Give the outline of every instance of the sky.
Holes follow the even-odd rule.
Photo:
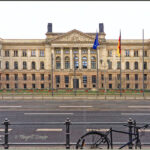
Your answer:
[[[150,1],[121,1],[123,2],[115,1],[75,1],[39,1],[16,1],[10,2],[0,1],[0,38],[7,39],[45,39],[46,37],[45,33],[47,32],[47,23],[53,23],[53,32],[64,33],[68,32],[74,29],[76,29],[82,32],[90,32],[96,33],[96,31],[99,31],[99,23],[104,23],[104,30],[106,34],[106,39],[118,39],[120,30],[121,30],[122,39],[142,39],[142,29],[144,29],[144,35],[145,39],[150,39]]]

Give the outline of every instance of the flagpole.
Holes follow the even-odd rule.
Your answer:
[[[144,28],[143,30],[143,97],[144,95]]]
[[[120,31],[120,96],[122,96],[122,89],[121,78],[122,74],[121,76],[122,73],[121,66],[121,29]]]
[[[98,69],[98,49],[97,52],[97,94],[98,96],[98,91],[99,87],[98,84],[99,83],[98,76],[99,76]]]

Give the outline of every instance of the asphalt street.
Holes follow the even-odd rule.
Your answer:
[[[32,142],[37,143],[35,142],[46,143],[46,142],[53,143],[65,143],[65,125],[63,124],[68,117],[72,122],[70,130],[71,134],[71,142],[75,143],[79,137],[88,131],[95,129],[103,132],[111,127],[118,130],[128,131],[128,129],[121,125],[116,125],[110,124],[110,122],[117,123],[117,122],[122,123],[126,122],[130,118],[135,119],[139,123],[150,123],[150,100],[48,100],[33,100],[35,101],[27,100],[7,100],[3,101],[0,101],[0,123],[4,122],[5,118],[8,118],[10,124],[19,123],[22,125],[9,125],[9,142],[21,143],[25,142],[28,143]],[[125,142],[128,136],[114,133],[114,142]],[[145,134],[142,138],[142,142],[146,143],[150,142],[150,128],[145,130]],[[2,124],[0,127],[1,143],[4,139],[4,127]],[[91,125],[86,122],[92,122],[92,123],[96,122],[107,123],[104,125]],[[61,122],[61,125],[46,125],[49,122]],[[76,125],[76,121],[77,122],[87,123],[83,125]],[[38,122],[45,123],[45,125],[34,125]],[[28,125],[23,125],[23,123],[35,123]]]

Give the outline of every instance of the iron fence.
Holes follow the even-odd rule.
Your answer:
[[[71,139],[71,133],[70,135],[71,127],[71,126],[82,125],[115,125],[123,125],[127,124],[130,125],[131,123],[131,119],[128,120],[128,122],[70,122],[72,121],[68,118],[64,121],[66,122],[16,122],[12,123],[6,118],[2,124],[0,125],[4,125],[4,137],[3,142],[0,143],[0,145],[4,147],[4,149],[8,149],[11,146],[20,146],[22,145],[27,146],[31,145],[34,146],[41,145],[47,146],[54,145],[61,146],[65,146],[66,149],[71,149],[69,148],[73,145],[76,145],[76,143],[71,142],[70,137]],[[33,125],[31,126],[38,125],[61,125],[65,126],[65,141],[64,143],[58,142],[60,143],[53,143],[55,142],[47,143],[15,143],[9,142],[9,127],[13,125],[16,126],[21,126],[23,125],[28,126]],[[139,122],[136,124],[141,125],[146,124],[150,124],[150,122]],[[119,145],[125,143],[123,142],[117,142],[113,144],[115,145]],[[150,145],[150,143],[145,143],[142,145]],[[130,132],[132,132],[130,128],[129,131]],[[78,140],[77,138],[76,141]]]

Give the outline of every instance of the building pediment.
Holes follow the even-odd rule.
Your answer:
[[[77,42],[85,43],[90,42],[88,43],[93,43],[94,42],[94,38],[84,33],[77,30],[73,30],[71,31],[66,33],[57,37],[57,38],[51,40],[52,43],[67,43],[70,42],[68,43],[74,42],[72,43],[76,42],[79,43]]]

